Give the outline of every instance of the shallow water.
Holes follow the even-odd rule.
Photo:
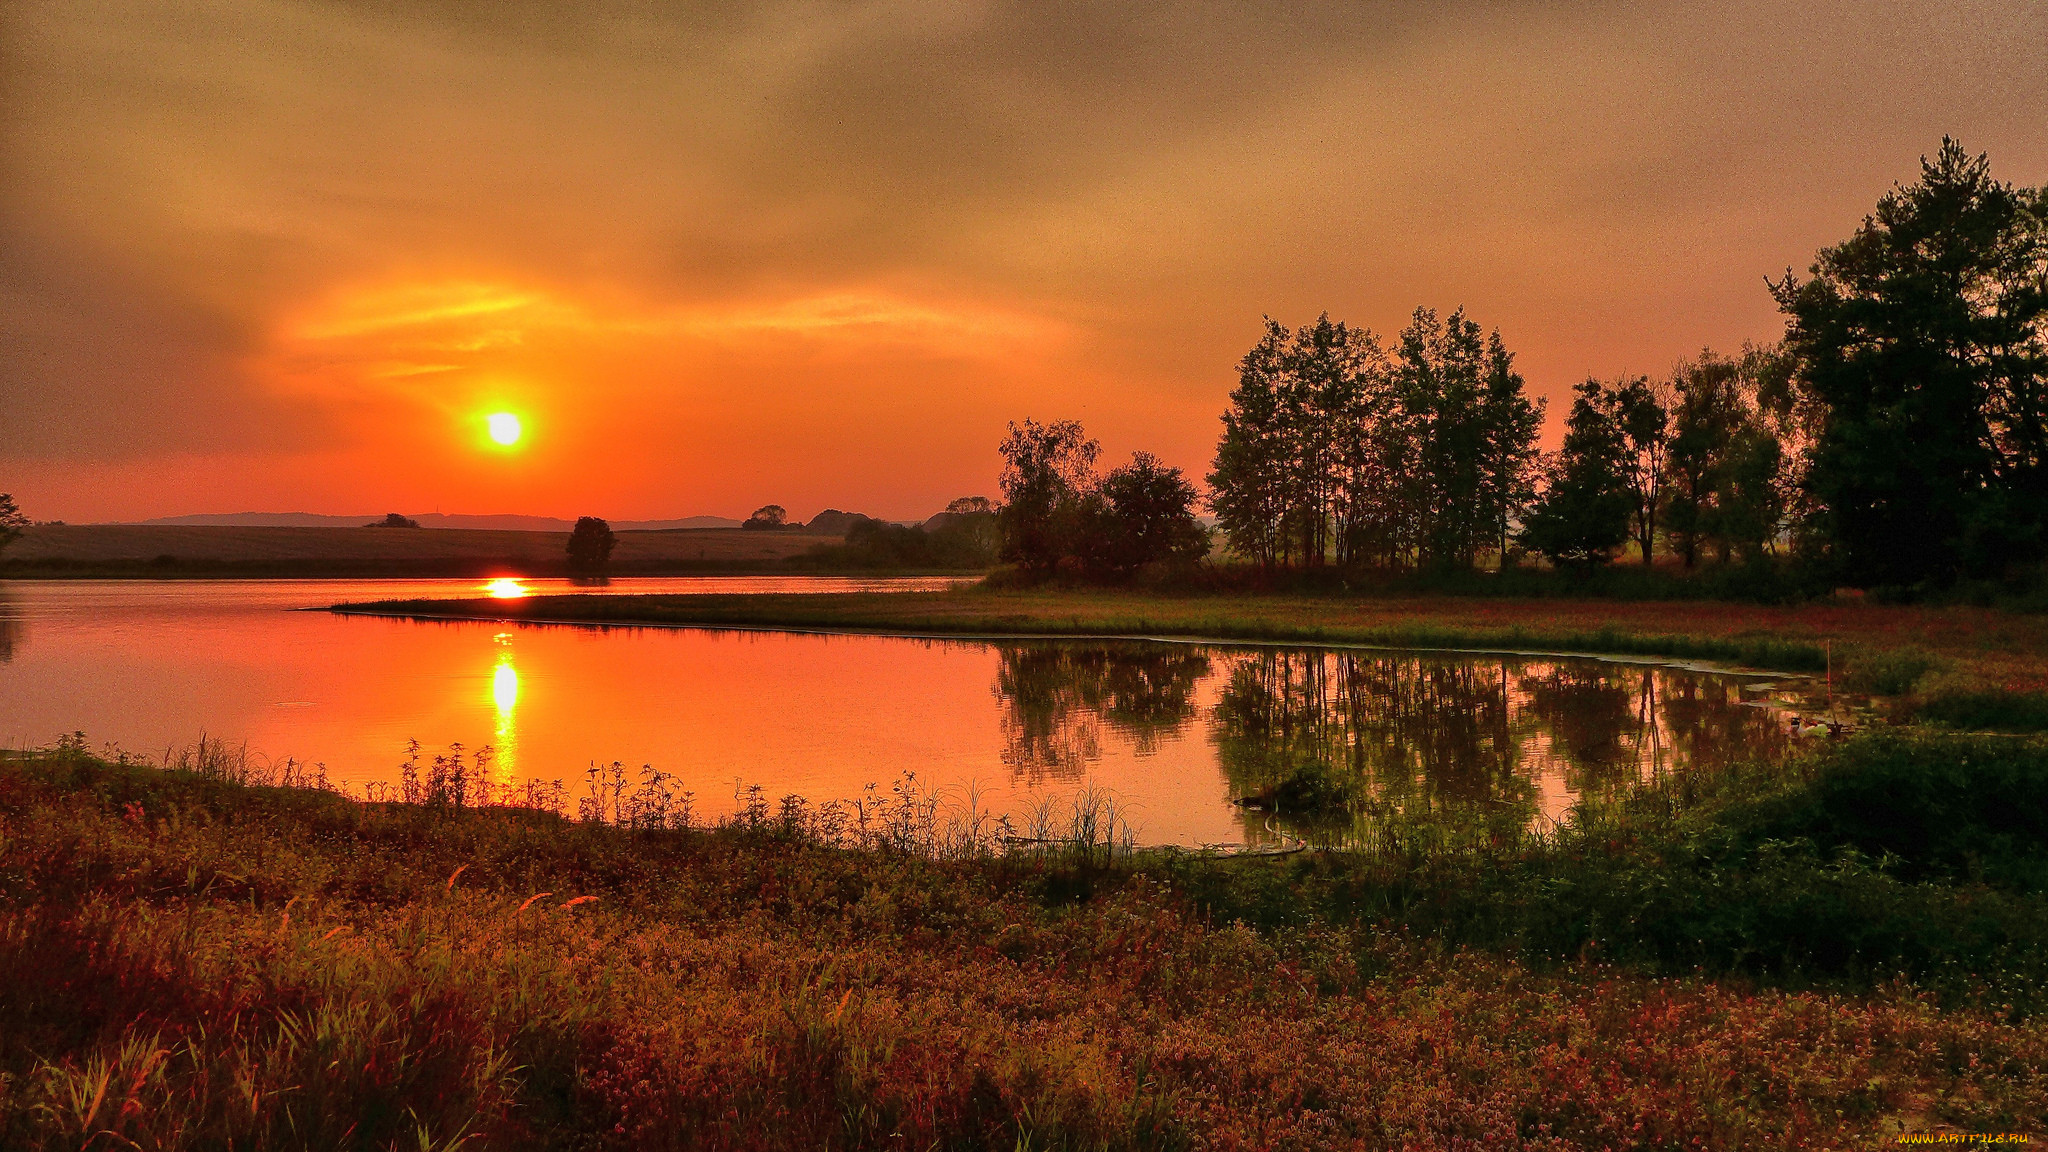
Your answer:
[[[406,744],[491,746],[502,779],[564,780],[573,800],[591,763],[649,764],[676,775],[704,816],[733,811],[739,781],[818,801],[848,798],[912,772],[920,783],[1026,822],[1030,812],[1090,787],[1114,796],[1143,843],[1269,843],[1277,825],[1235,803],[1311,765],[1397,806],[1520,812],[1533,822],[1562,819],[1580,799],[1729,757],[1776,754],[1788,743],[1784,709],[1796,690],[1764,678],[1595,660],[1119,641],[954,641],[854,635],[410,621],[291,610],[379,598],[479,595],[476,580],[396,581],[43,581],[0,584],[0,741],[29,747],[81,729],[90,744],[160,754],[208,735],[247,745],[253,757],[321,762],[332,780],[354,787],[395,781]],[[924,590],[951,581],[722,577],[614,580],[607,592]],[[567,591],[566,581],[526,581],[528,591]]]

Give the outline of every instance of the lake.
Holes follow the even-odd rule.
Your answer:
[[[472,580],[335,581],[19,581],[0,584],[0,739],[17,748],[83,730],[89,744],[158,755],[208,736],[247,746],[253,759],[314,761],[351,790],[396,781],[406,746],[490,748],[502,779],[564,780],[572,805],[592,764],[649,765],[675,775],[705,817],[733,812],[741,784],[826,802],[914,777],[959,799],[972,787],[982,805],[1017,820],[1089,788],[1114,798],[1144,844],[1268,844],[1285,824],[1236,803],[1304,773],[1359,782],[1378,801],[1405,808],[1510,809],[1534,823],[1562,819],[1577,801],[1703,764],[1782,751],[1790,710],[1813,708],[1809,682],[1664,665],[1549,656],[1445,654],[1233,644],[1071,640],[991,641],[748,631],[411,621],[295,610],[383,598],[472,597],[491,590]],[[693,577],[613,580],[604,593],[930,590],[950,579]],[[499,587],[500,594],[573,590],[562,580]]]

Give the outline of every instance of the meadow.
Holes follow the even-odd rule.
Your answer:
[[[663,779],[594,775],[574,797],[544,787],[490,796],[458,752],[415,764],[400,793],[375,803],[334,794],[293,768],[261,774],[213,749],[165,767],[94,756],[78,741],[0,762],[0,1145],[26,1149],[241,1147],[428,1148],[1853,1148],[1909,1131],[2030,1132],[2048,1115],[2048,1018],[2041,1014],[2048,746],[2037,740],[1906,732],[1861,737],[1780,767],[1749,766],[1672,781],[1546,836],[1500,827],[1449,840],[1425,826],[1396,828],[1377,851],[1244,859],[1127,850],[1084,810],[1062,834],[1009,845],[973,819],[951,819],[909,780],[845,806],[752,798],[733,821],[703,829]]]
[[[0,557],[0,578],[146,577],[541,576],[565,575],[567,533],[465,529],[241,527],[165,525],[45,525],[28,528]],[[837,534],[712,528],[620,532],[609,570],[616,575],[783,570],[785,560],[817,546],[840,542]]]

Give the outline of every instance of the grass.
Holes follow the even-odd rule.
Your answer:
[[[1914,715],[1920,722],[1941,727],[1966,730],[1992,730],[2010,732],[2048,732],[2048,692],[2004,692],[1992,690],[1953,689],[1933,693],[1917,704]]]
[[[1710,661],[1797,672],[1835,671],[1868,691],[1910,691],[1931,672],[1984,690],[2048,690],[2048,618],[1963,606],[1925,607],[1828,602],[1793,606],[1418,596],[1175,595],[1129,591],[1007,591],[972,588],[940,593],[726,596],[546,596],[517,601],[397,601],[341,608],[418,617],[555,620],[600,624],[843,629],[961,635],[1139,635],[1279,642],[1590,653]]]
[[[566,533],[456,529],[245,527],[151,525],[81,525],[32,527],[0,557],[0,574],[9,577],[251,577],[563,575],[566,569]],[[819,545],[839,543],[837,536],[795,532],[767,532],[733,529],[620,532],[610,568],[613,575],[715,572],[785,572],[787,559]]]
[[[1747,766],[1681,777],[1577,813],[1564,827],[1538,836],[1511,824],[1459,828],[1387,815],[1369,852],[1315,856],[1281,874],[1194,872],[1185,883],[1215,909],[1265,925],[1308,916],[1386,920],[1432,938],[1508,954],[1536,967],[1595,954],[1644,972],[1738,975],[1795,986],[1871,990],[1900,978],[1946,1002],[2034,1016],[2048,1003],[2048,741],[1881,730],[1782,765]]]
[[[1828,946],[1829,933],[1884,912],[1854,943],[1902,926],[1920,943],[2002,899],[1986,924],[2038,922],[2043,745],[1988,737],[1914,735],[1854,742],[1786,773],[1747,769],[1650,792],[1550,838],[1498,830],[1451,845],[1408,829],[1374,853],[1240,861],[1117,852],[1111,836],[1004,853],[970,821],[963,835],[907,787],[861,809],[754,801],[726,827],[689,828],[686,803],[661,780],[595,774],[572,821],[549,794],[485,795],[459,755],[416,761],[398,802],[368,803],[255,775],[217,747],[170,768],[93,758],[77,743],[0,763],[0,1145],[20,1149],[256,1147],[583,1148],[1696,1148],[1865,1146],[1899,1130],[2029,1131],[2048,1115],[2048,1026],[2030,1003],[1998,999],[2038,970],[2035,937],[1926,957]],[[1932,767],[1939,787],[1897,791]]]

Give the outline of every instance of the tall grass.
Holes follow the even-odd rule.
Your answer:
[[[534,596],[520,600],[417,600],[335,605],[334,611],[427,620],[504,619],[633,625],[855,630],[955,636],[1050,636],[1178,638],[1437,650],[1522,651],[1638,656],[1721,661],[1789,671],[1823,671],[1829,662],[1823,644],[1764,635],[1731,636],[1550,626],[1445,624],[1418,618],[1382,624],[1332,623],[1268,616],[1213,601],[1161,602],[1157,614],[978,611],[890,611],[886,600],[816,596],[618,596]],[[952,604],[973,606],[974,600],[955,600]]]
[[[1646,1147],[1863,1146],[1903,1127],[2025,1131],[2048,1117],[2048,1026],[1995,1003],[1932,997],[1873,968],[1862,985],[1786,989],[1800,974],[1755,964],[1730,981],[1653,974],[1682,960],[1624,944],[1676,939],[1667,905],[1702,879],[1761,876],[1734,898],[1765,895],[1774,844],[1812,844],[1802,875],[1824,874],[1847,846],[1876,860],[1912,836],[1866,844],[1835,818],[1867,807],[1855,784],[1879,762],[1907,775],[1948,744],[1861,744],[1803,766],[1794,784],[1756,772],[1671,786],[1548,835],[1431,845],[1411,836],[1367,852],[1235,861],[1128,851],[1106,803],[1046,815],[1001,840],[958,798],[959,832],[923,789],[876,790],[869,848],[819,822],[818,808],[744,795],[736,818],[680,821],[674,785],[605,767],[576,814],[488,803],[420,760],[426,803],[366,802],[323,790],[259,786],[230,753],[167,769],[89,755],[82,744],[0,761],[0,1148],[723,1148]],[[1937,854],[1895,884],[2027,897],[2017,872],[1973,872],[1967,855]],[[1640,924],[1608,917],[1652,892],[1627,880],[1684,863],[1665,851],[1681,833],[1728,872],[1678,871]],[[1968,788],[1997,810],[2033,780],[2017,752]],[[1488,867],[1518,870],[1486,887]]]

